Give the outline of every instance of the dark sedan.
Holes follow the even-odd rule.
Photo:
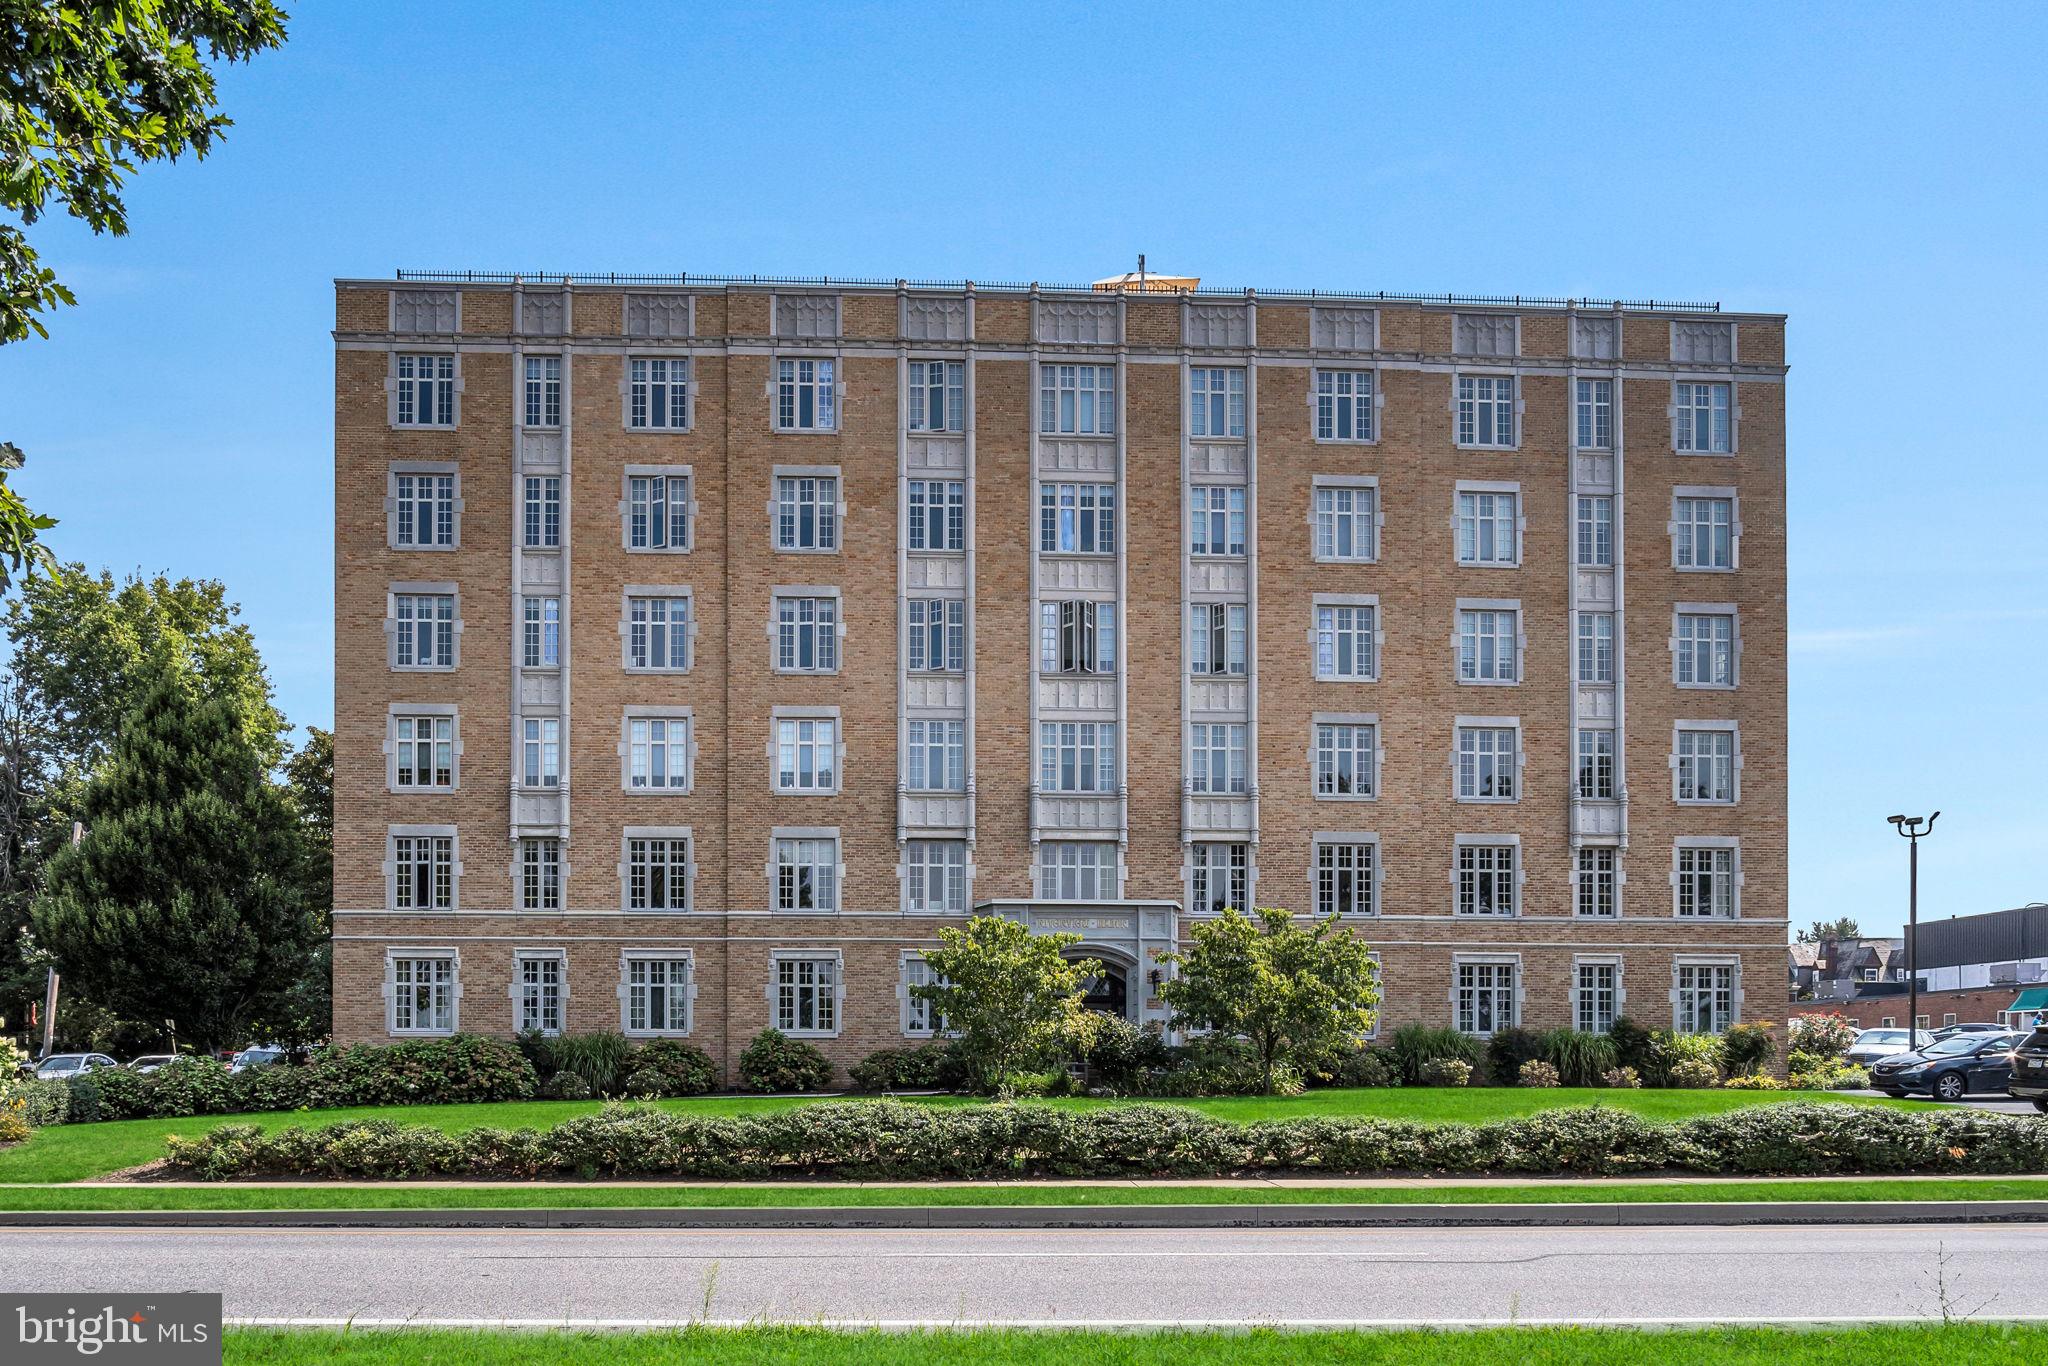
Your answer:
[[[2012,1075],[2014,1046],[2025,1036],[2011,1033],[1957,1035],[1914,1051],[1881,1059],[1869,1069],[1872,1087],[1894,1097],[1917,1094],[1955,1102],[1976,1091],[2004,1094]]]
[[[2007,1092],[2016,1099],[2030,1100],[2038,1110],[2048,1113],[2048,1025],[2039,1025],[2015,1047],[2013,1075]]]

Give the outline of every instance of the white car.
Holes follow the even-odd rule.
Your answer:
[[[128,1069],[139,1074],[152,1074],[171,1062],[175,1061],[176,1055],[166,1054],[137,1056],[126,1065]]]
[[[1881,1058],[1926,1048],[1935,1041],[1931,1031],[1924,1029],[1912,1030],[1913,1042],[1908,1044],[1908,1031],[1903,1028],[1877,1028],[1861,1031],[1848,1050],[1845,1058],[1849,1063],[1866,1068]]]
[[[281,1047],[273,1045],[259,1045],[246,1048],[237,1054],[230,1066],[230,1073],[237,1073],[254,1068],[272,1065],[282,1061],[286,1053]]]
[[[43,1060],[37,1067],[34,1075],[39,1080],[64,1080],[101,1068],[114,1068],[120,1066],[116,1060],[102,1053],[53,1055]]]

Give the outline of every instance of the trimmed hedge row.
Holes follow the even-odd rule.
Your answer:
[[[919,1180],[1016,1178],[1217,1177],[1250,1171],[1600,1175],[1663,1170],[1717,1174],[2048,1173],[2048,1118],[1819,1104],[1773,1104],[1659,1125],[1624,1110],[1602,1106],[1567,1108],[1481,1125],[1317,1118],[1232,1124],[1180,1106],[1134,1105],[1075,1111],[1035,1105],[938,1107],[884,1101],[816,1104],[758,1117],[697,1116],[619,1104],[544,1131],[479,1129],[454,1136],[435,1128],[375,1120],[265,1133],[253,1125],[225,1125],[200,1138],[168,1140],[168,1163],[177,1174],[196,1178],[299,1177],[344,1179],[598,1177],[614,1178]]]

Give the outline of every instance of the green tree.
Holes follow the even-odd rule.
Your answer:
[[[0,207],[19,218],[20,226],[0,221],[0,345],[49,334],[40,314],[77,300],[31,245],[24,229],[35,225],[53,202],[98,233],[127,234],[123,182],[140,164],[208,153],[232,122],[218,111],[212,61],[238,62],[284,42],[286,14],[269,0],[0,0]],[[36,538],[55,521],[32,512],[5,478],[23,460],[19,447],[0,439],[0,589],[20,572],[50,565],[49,554]]]
[[[1175,1027],[1203,1029],[1246,1038],[1259,1056],[1266,1090],[1272,1091],[1277,1067],[1284,1062],[1297,1066],[1357,1043],[1370,1029],[1380,994],[1368,945],[1341,925],[1335,914],[1304,927],[1284,908],[1259,908],[1257,921],[1232,907],[1216,918],[1195,923],[1188,952],[1163,956],[1160,961],[1178,966],[1178,975],[1161,986],[1160,995],[1173,1010]]]
[[[935,980],[910,988],[913,997],[931,1003],[934,1015],[956,1039],[965,1066],[983,1089],[1009,1095],[1016,1074],[1089,1042],[1098,1018],[1082,1005],[1084,982],[1102,969],[1096,959],[1068,960],[1062,952],[1081,940],[1079,934],[1034,934],[1021,922],[998,916],[976,916],[963,928],[942,927],[937,931],[942,947],[923,954]]]
[[[280,1014],[316,959],[321,939],[318,918],[306,908],[297,871],[303,858],[301,824],[243,729],[243,717],[230,699],[212,693],[199,673],[167,648],[152,656],[140,703],[80,796],[84,838],[52,856],[33,910],[33,932],[71,984],[90,1000],[129,1020],[177,1019],[180,1036],[203,1048],[235,1043],[252,1023]]]
[[[1845,915],[1831,920],[1817,920],[1798,936],[1801,942],[1821,943],[1831,940],[1854,940],[1861,937],[1859,922],[1853,917]]]

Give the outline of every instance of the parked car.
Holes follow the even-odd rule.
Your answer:
[[[2013,1051],[2013,1065],[2007,1094],[2017,1099],[2030,1100],[2038,1110],[2048,1113],[2048,1025],[2037,1025],[2031,1033],[2020,1041]]]
[[[284,1060],[286,1053],[282,1047],[274,1045],[256,1045],[242,1050],[235,1055],[229,1069],[232,1074],[253,1068],[273,1065]]]
[[[1902,1028],[1878,1028],[1861,1031],[1848,1050],[1845,1058],[1852,1064],[1868,1068],[1880,1059],[1932,1044],[1935,1040],[1929,1030],[1922,1029],[1913,1030],[1913,1041],[1908,1043],[1908,1031]]]
[[[1879,1060],[1870,1069],[1871,1086],[1893,1097],[1918,1094],[1953,1103],[1974,1092],[2004,1093],[2013,1074],[2013,1049],[2023,1036],[2009,1033],[1963,1033],[1932,1043],[1917,1052],[1899,1053]]]
[[[39,1080],[64,1080],[100,1068],[114,1068],[120,1065],[115,1059],[99,1053],[80,1054],[56,1054],[44,1059],[36,1068],[34,1076]]]
[[[2007,1025],[1985,1022],[1970,1022],[1942,1026],[1933,1031],[1933,1037],[1937,1042],[1960,1034],[1977,1033],[2009,1033],[2014,1031]]]
[[[140,1055],[125,1065],[130,1070],[142,1074],[153,1073],[165,1065],[175,1060],[176,1055],[169,1054]]]

